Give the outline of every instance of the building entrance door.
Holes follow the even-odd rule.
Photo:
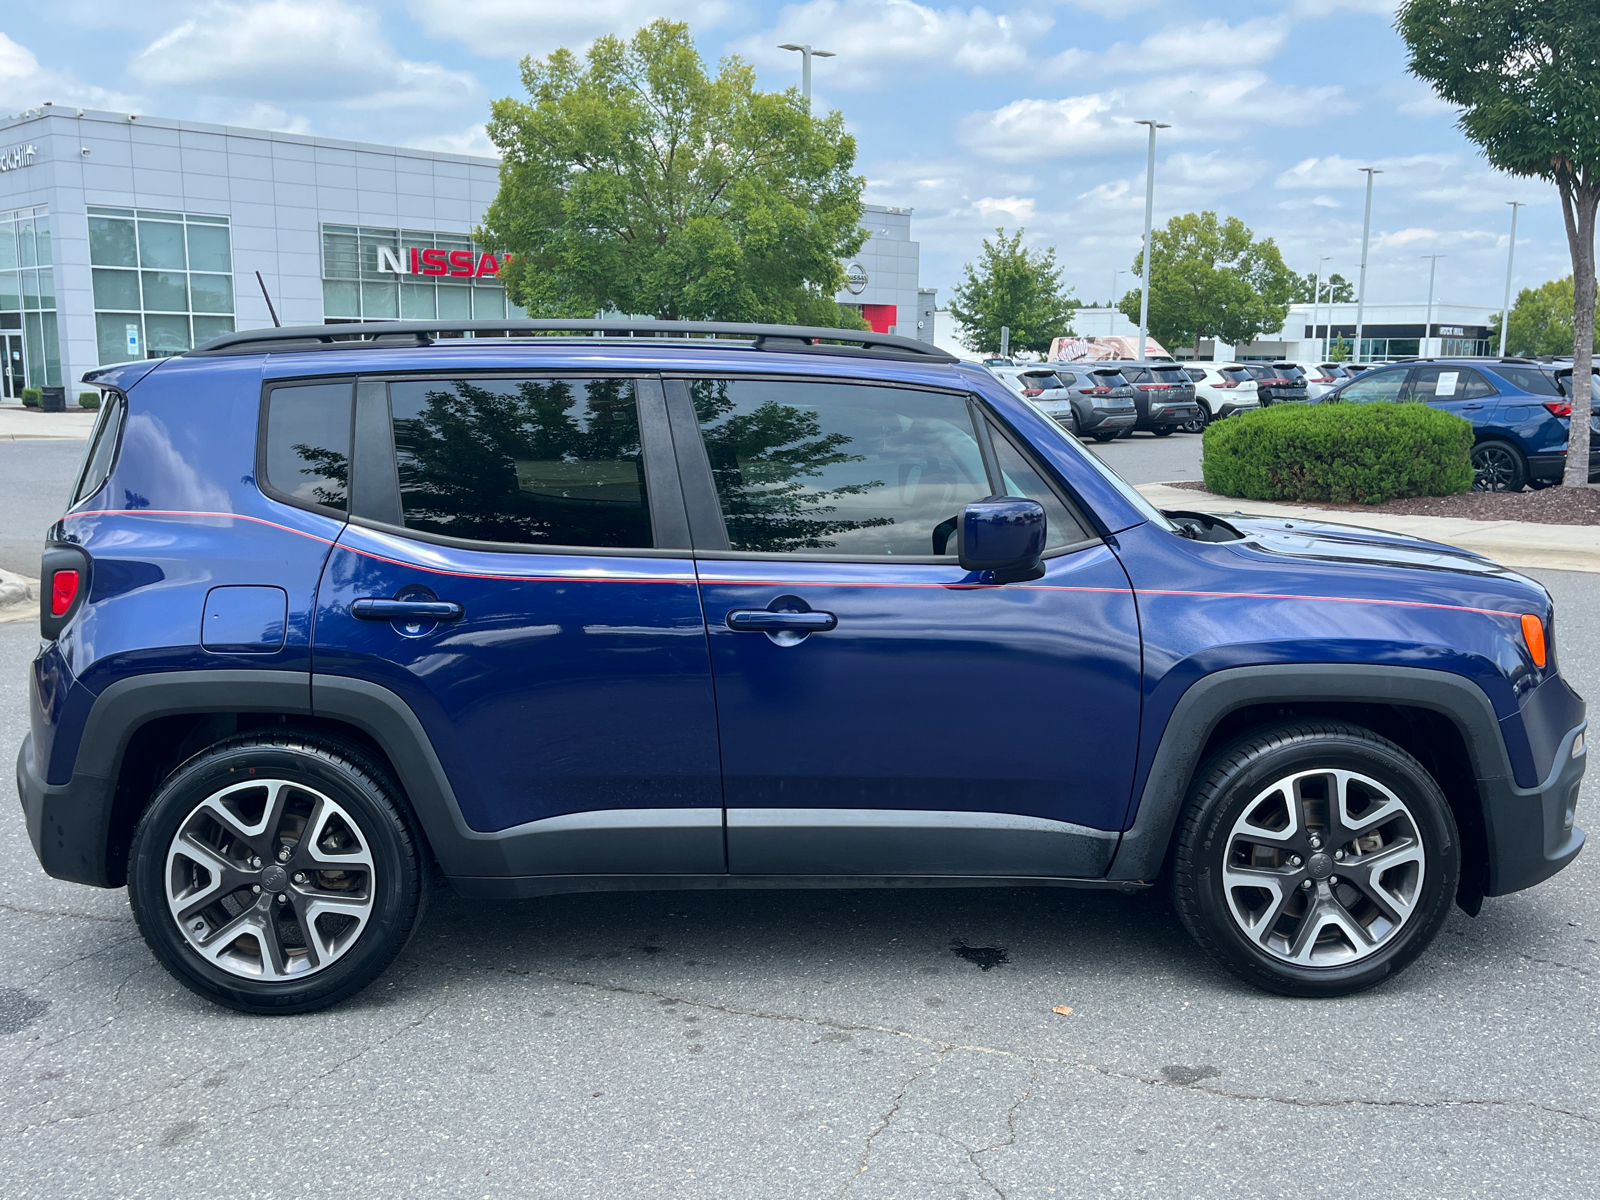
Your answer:
[[[21,333],[0,333],[0,367],[0,393],[7,399],[19,399],[26,382],[23,348],[23,339]]]

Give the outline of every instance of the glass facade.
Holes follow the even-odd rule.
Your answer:
[[[89,242],[99,364],[176,355],[234,329],[234,298],[230,225],[227,217],[92,206],[88,209]]]
[[[526,311],[508,301],[496,277],[472,278],[433,277],[408,274],[413,250],[469,251],[476,263],[484,250],[467,235],[425,231],[322,224],[324,320],[329,322],[443,318],[452,320],[521,318]],[[382,247],[404,268],[398,275],[391,264],[379,260]]]
[[[58,386],[62,383],[50,219],[44,205],[0,212],[0,390],[7,399],[18,399],[23,387]]]

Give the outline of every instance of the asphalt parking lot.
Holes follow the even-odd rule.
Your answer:
[[[266,1020],[211,1007],[181,988],[152,960],[134,929],[124,894],[57,883],[38,869],[7,771],[0,796],[0,1177],[12,1197],[326,1196],[1009,1197],[1380,1195],[1543,1197],[1592,1194],[1600,1157],[1600,1046],[1591,1035],[1600,1009],[1600,870],[1592,853],[1540,888],[1487,903],[1477,920],[1454,912],[1431,952],[1398,979],[1343,1001],[1288,1001],[1253,992],[1215,969],[1180,929],[1161,891],[1132,896],[1048,889],[595,895],[487,905],[438,893],[413,945],[373,988],[332,1012]],[[0,442],[0,546],[33,544],[27,574],[37,572],[37,517],[63,496],[82,445],[30,455]],[[1582,693],[1600,692],[1593,576],[1538,572],[1558,601],[1563,669]],[[0,748],[13,755],[26,727],[25,667],[38,642],[34,625],[0,623]],[[1197,476],[1198,439],[1180,434],[1099,448],[1135,481],[1172,478],[1184,452]]]

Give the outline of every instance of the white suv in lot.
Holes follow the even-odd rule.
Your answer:
[[[1194,383],[1200,414],[1197,429],[1212,421],[1259,407],[1256,381],[1245,368],[1237,364],[1205,364],[1185,365],[1185,371]]]

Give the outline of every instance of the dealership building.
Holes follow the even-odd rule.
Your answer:
[[[497,258],[471,238],[498,189],[498,159],[48,105],[0,120],[0,359],[4,399],[15,399],[23,386],[72,385],[86,370],[116,362],[173,355],[235,328],[310,324],[399,319],[500,319],[525,315],[505,297]],[[869,240],[845,266],[846,286],[835,299],[858,307],[873,328],[933,340],[934,295],[918,286],[919,248],[910,235],[911,210],[868,205],[862,219]]]

